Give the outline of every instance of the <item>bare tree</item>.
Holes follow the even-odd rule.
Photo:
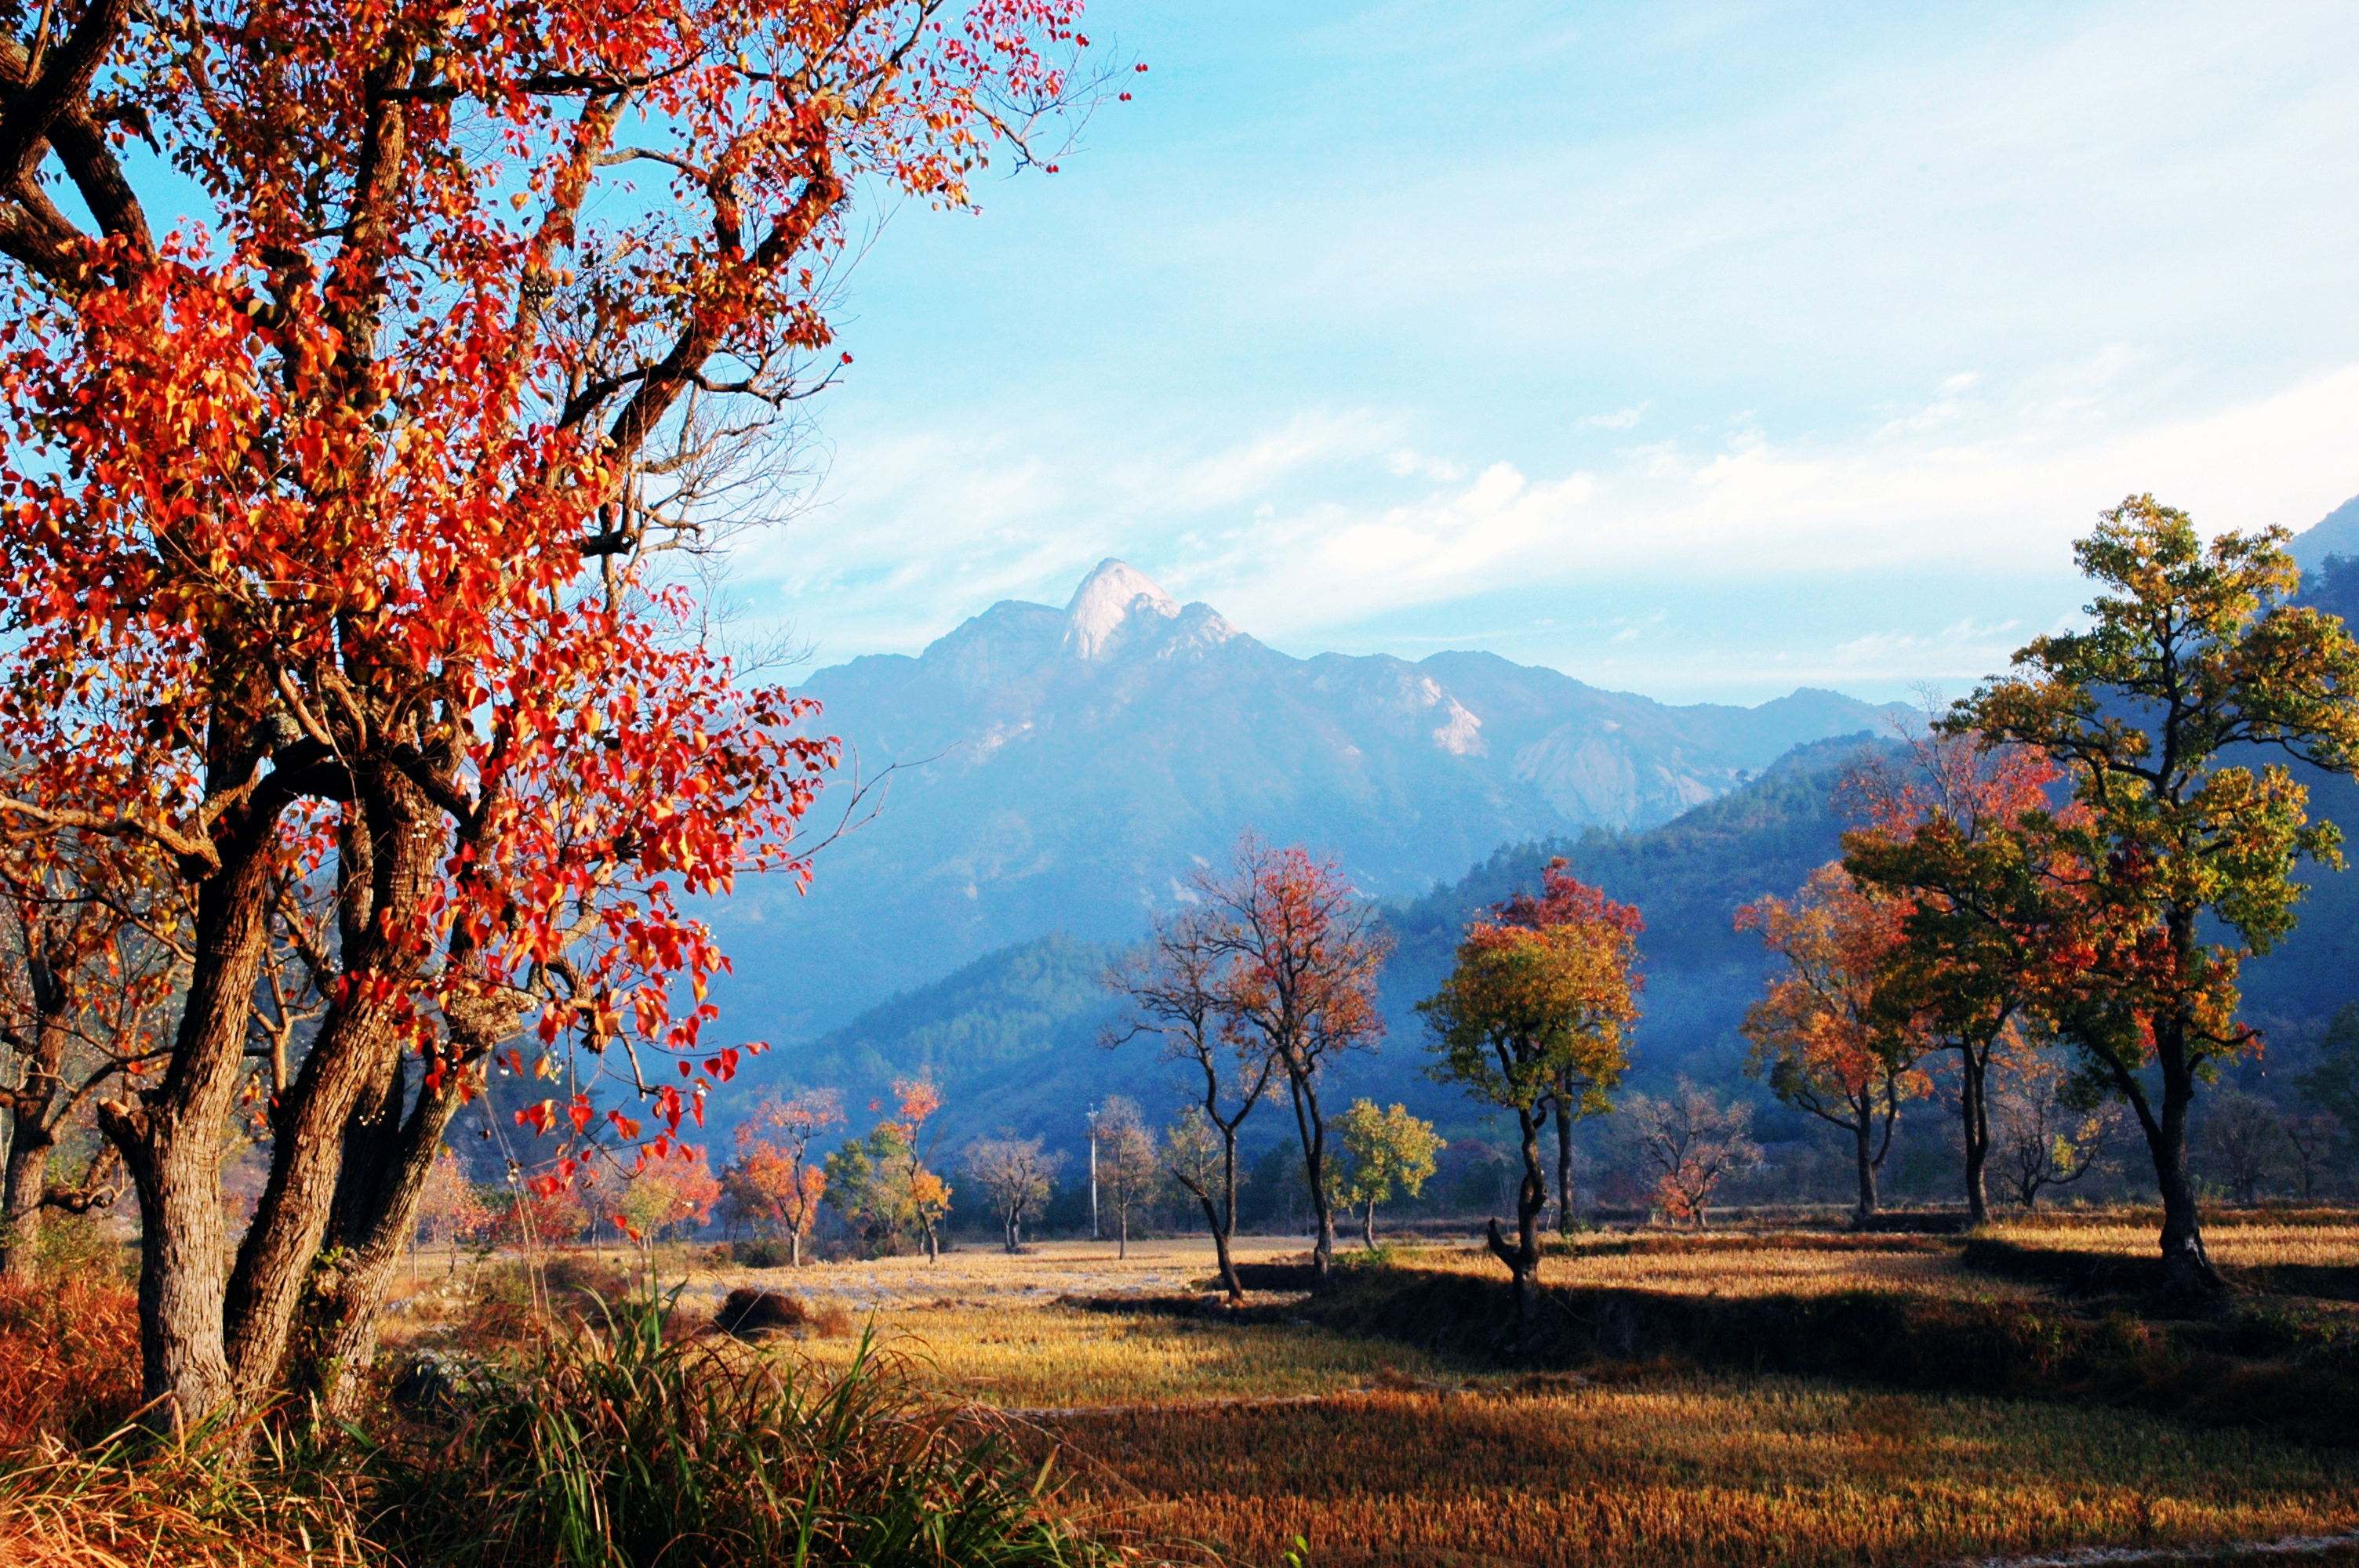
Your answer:
[[[1051,1193],[1055,1173],[1063,1166],[1063,1153],[1046,1152],[1039,1137],[1021,1140],[1003,1137],[980,1141],[968,1151],[965,1168],[987,1191],[1002,1221],[1006,1250],[1013,1255],[1022,1249],[1021,1227],[1027,1216],[1045,1205]]]
[[[2318,1109],[2286,1112],[2281,1119],[2281,1128],[2296,1181],[2298,1197],[2305,1204],[2312,1201],[2316,1189],[2343,1138],[2340,1122],[2332,1114]]]
[[[53,1181],[50,1169],[99,1093],[158,1059],[182,966],[181,919],[160,878],[147,878],[138,850],[100,838],[77,836],[56,841],[0,844],[0,1110],[5,1110],[6,1160],[0,1182],[0,1279],[27,1283],[35,1277],[44,1217],[48,1212],[86,1213],[110,1206],[122,1189],[117,1151],[92,1136],[92,1152],[74,1180]]]
[[[1200,909],[1158,922],[1147,946],[1111,969],[1106,983],[1128,1000],[1131,1020],[1103,1033],[1100,1044],[1110,1047],[1144,1035],[1161,1041],[1163,1060],[1176,1064],[1190,1080],[1207,1139],[1217,1144],[1217,1161],[1196,1159],[1180,1127],[1173,1130],[1172,1175],[1201,1204],[1213,1238],[1222,1284],[1233,1302],[1244,1299],[1232,1255],[1240,1174],[1237,1159],[1237,1130],[1260,1101],[1277,1066],[1271,1054],[1245,1049],[1227,1028],[1218,978],[1224,965],[1211,915]]]
[[[2236,1205],[2255,1205],[2283,1167],[2285,1130],[2274,1108],[2265,1099],[2240,1089],[2225,1088],[2216,1093],[2201,1125],[2199,1152],[2211,1174],[2222,1184]]]
[[[2124,1112],[2117,1102],[2076,1095],[2064,1066],[2047,1052],[2021,1051],[2000,1054],[1988,1100],[1991,1140],[2000,1178],[2020,1206],[2033,1208],[2043,1191],[2077,1183],[2106,1163],[2104,1148],[2124,1126]]]
[[[1118,1258],[1126,1258],[1129,1222],[1133,1209],[1151,1198],[1162,1170],[1158,1153],[1136,1103],[1124,1097],[1111,1096],[1101,1105],[1097,1119],[1102,1184],[1116,1221]]]
[[[1623,1108],[1637,1156],[1653,1176],[1658,1195],[1669,1215],[1703,1229],[1711,1195],[1723,1180],[1757,1165],[1762,1153],[1749,1135],[1753,1108],[1742,1102],[1729,1103],[1683,1076],[1671,1095],[1659,1098],[1641,1094],[1630,1095]]]

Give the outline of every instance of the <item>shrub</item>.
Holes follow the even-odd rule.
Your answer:
[[[785,1244],[771,1240],[756,1238],[721,1244],[713,1249],[713,1261],[718,1265],[733,1264],[754,1269],[786,1268],[792,1260],[790,1250]]]
[[[715,1317],[715,1326],[724,1332],[742,1338],[749,1338],[771,1332],[788,1331],[805,1325],[811,1315],[802,1300],[793,1295],[754,1287],[740,1287],[730,1292]]]

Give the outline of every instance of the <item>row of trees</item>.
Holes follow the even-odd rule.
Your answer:
[[[1746,1022],[1756,1064],[1780,1098],[1843,1130],[1856,1149],[1860,1216],[1875,1208],[1875,1173],[1903,1105],[1929,1092],[1924,1064],[1945,1056],[1959,1108],[1967,1209],[1983,1220],[1995,1138],[2021,1197],[2079,1176],[2118,1105],[2143,1136],[2164,1212],[2160,1243],[2169,1280],[2180,1289],[2215,1289],[2189,1161],[2190,1132],[2205,1084],[2263,1046],[2259,1032],[2238,1016],[2241,969],[2294,928],[2303,861],[2342,869],[2339,830],[2308,816],[2308,791],[2287,761],[2359,776],[2359,649],[2339,619],[2292,600],[2300,579],[2278,531],[2202,539],[2186,514],[2138,495],[2109,513],[2076,553],[2099,589],[2086,630],[2038,638],[2017,655],[2015,671],[1954,705],[1910,744],[1906,763],[1863,769],[1850,789],[1860,823],[1793,901],[1766,900],[1743,914],[1785,965]]]

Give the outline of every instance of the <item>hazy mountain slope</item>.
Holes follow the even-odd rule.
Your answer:
[[[1640,1081],[1658,1082],[1684,1070],[1725,1076],[1738,1059],[1733,1033],[1764,971],[1757,941],[1731,928],[1735,906],[1766,892],[1789,890],[1834,850],[1839,826],[1826,804],[1829,785],[1867,742],[1857,738],[1807,747],[1730,795],[1650,830],[1532,842],[1498,849],[1451,884],[1386,912],[1398,948],[1383,984],[1390,1036],[1377,1053],[1348,1061],[1333,1085],[1342,1100],[1360,1092],[1408,1102],[1448,1125],[1466,1125],[1474,1108],[1425,1076],[1425,1041],[1414,1003],[1435,989],[1467,918],[1519,888],[1535,885],[1549,857],[1566,854],[1583,875],[1637,903],[1646,916],[1647,1018],[1640,1033]],[[946,1088],[945,1142],[1005,1128],[1071,1141],[1083,1108],[1107,1092],[1131,1093],[1162,1114],[1170,1080],[1149,1043],[1101,1050],[1097,1036],[1119,1008],[1101,981],[1111,948],[1053,935],[986,954],[947,978],[871,1010],[844,1028],[762,1058],[760,1078],[836,1086],[857,1113],[898,1074],[930,1068]]]
[[[1134,569],[1109,560],[1090,575],[1066,609],[1003,601],[913,656],[872,656],[817,673],[806,685],[869,777],[894,765],[878,816],[825,851],[808,901],[776,882],[746,885],[718,914],[740,974],[724,996],[740,1028],[773,1037],[824,1031],[886,995],[940,978],[982,954],[1051,931],[1125,941],[1177,898],[1198,861],[1224,856],[1242,829],[1335,851],[1361,885],[1384,897],[1414,896],[1511,840],[1658,824],[1738,785],[1795,744],[1881,725],[1883,710],[1832,693],[1803,692],[1757,708],[1669,706],[1482,654],[1294,659],[1239,633],[1207,605],[1180,605]]]
[[[2294,535],[2289,551],[2307,574],[2315,572],[2330,556],[2340,555],[2359,559],[2359,496],[2355,496],[2332,511],[2317,524]]]

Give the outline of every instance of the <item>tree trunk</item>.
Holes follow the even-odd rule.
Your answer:
[[[419,1084],[407,1116],[402,1111],[410,1093],[406,1063],[395,1056],[371,1087],[344,1130],[343,1152],[332,1195],[321,1255],[306,1272],[304,1293],[278,1365],[253,1370],[256,1389],[286,1387],[320,1398],[332,1415],[353,1414],[365,1370],[375,1358],[386,1299],[401,1253],[413,1245],[419,1212],[445,1133],[461,1105],[457,1085],[446,1081],[437,1091]]]
[[[1375,1252],[1376,1246],[1374,1231],[1374,1216],[1375,1208],[1375,1200],[1372,1197],[1366,1201],[1364,1215],[1364,1245],[1366,1250]]]
[[[1857,1193],[1854,1225],[1864,1228],[1877,1211],[1878,1200],[1876,1163],[1873,1154],[1873,1123],[1869,1113],[1864,1109],[1854,1126]]]
[[[304,1062],[273,1121],[277,1135],[268,1178],[229,1281],[224,1314],[233,1379],[240,1397],[252,1402],[267,1395],[287,1369],[289,1340],[316,1260],[335,1225],[341,1247],[369,1249],[367,1269],[389,1268],[405,1237],[378,1233],[391,1196],[384,1184],[404,1180],[406,1157],[416,1153],[431,1162],[432,1143],[415,1151],[401,1140],[405,1043],[397,1029],[397,1009],[417,983],[417,961],[389,936],[420,905],[431,883],[444,836],[430,826],[435,813],[414,781],[387,769],[364,780],[359,801],[345,813],[338,862],[344,916],[340,955],[346,984],[330,1001]],[[375,1322],[388,1279],[363,1281],[354,1306],[371,1320],[348,1335],[375,1346]],[[322,1287],[332,1299],[346,1292],[344,1281],[328,1281]],[[436,1142],[451,1112],[443,1110],[432,1131]],[[317,1368],[332,1391],[337,1372]],[[403,1211],[414,1219],[415,1195]]]
[[[4,1193],[0,1193],[0,1282],[28,1286],[38,1280],[39,1246],[44,1215],[43,1199],[53,1138],[27,1116],[16,1115],[7,1152]]]
[[[385,1114],[385,1084],[390,1075],[397,1086],[399,1044],[394,1036],[389,1011],[364,1006],[331,1010],[279,1119],[269,1174],[229,1281],[225,1313],[233,1373],[242,1398],[257,1400],[274,1387],[287,1362],[288,1340],[314,1265],[329,1244],[341,1189],[354,1179],[353,1163],[382,1152],[381,1141],[363,1135],[363,1119]]]
[[[799,1230],[790,1230],[789,1242],[790,1268],[799,1268],[802,1262],[801,1249],[802,1246],[802,1233]]]
[[[40,1193],[49,1178],[49,1145],[27,1137],[21,1122],[7,1149],[7,1193],[0,1196],[0,1281],[12,1285],[27,1285],[40,1278]]]
[[[1540,1250],[1538,1237],[1540,1217],[1547,1204],[1548,1191],[1539,1152],[1539,1119],[1536,1110],[1517,1108],[1524,1170],[1517,1195],[1517,1241],[1512,1249],[1506,1244],[1495,1217],[1488,1222],[1487,1241],[1491,1252],[1511,1270],[1516,1308],[1519,1355],[1528,1350]]]
[[[2225,1283],[2211,1261],[2201,1231],[2199,1206],[2187,1166],[2186,1147],[2189,1119],[2197,1082],[2185,1048],[2185,1020],[2159,1020],[2157,1030],[2157,1058],[2162,1073],[2163,1095],[2159,1119],[2150,1121],[2144,1118],[2164,1211],[2159,1238],[2165,1290],[2182,1294],[2211,1294],[2225,1290]]]
[[[1127,1206],[1126,1202],[1118,1206],[1118,1247],[1117,1255],[1118,1260],[1126,1259],[1127,1231]]]
[[[1572,1190],[1572,1116],[1569,1094],[1560,1088],[1555,1098],[1556,1167],[1558,1206],[1558,1229],[1560,1236],[1570,1239],[1575,1227]]]
[[[1963,1141],[1965,1195],[1970,1224],[1978,1227],[1987,1223],[1989,1216],[1985,1174],[1990,1143],[1987,1099],[1988,1042],[1978,1047],[1968,1042],[1959,1047],[1961,1072],[1961,1103]]]
[[[203,1418],[225,1405],[233,1390],[223,1312],[228,1248],[220,1177],[221,1143],[244,1063],[248,1011],[268,944],[266,918],[271,867],[263,847],[273,825],[266,815],[240,810],[220,849],[222,867],[200,884],[192,936],[193,956],[179,1023],[161,1082],[134,1098],[103,1102],[97,1108],[101,1130],[120,1152],[141,1206],[139,1299],[143,1399],[150,1424],[169,1432]]]
[[[1307,1179],[1316,1223],[1312,1264],[1314,1289],[1323,1289],[1332,1275],[1335,1229],[1332,1199],[1324,1176],[1324,1128],[1314,1089],[1306,1076],[1289,1076],[1289,1086],[1304,1155]]]
[[[32,1051],[23,1064],[23,1080],[11,1101],[5,1178],[0,1176],[0,1281],[29,1285],[38,1279],[39,1246],[46,1202],[49,1162],[57,1142],[56,1124],[62,1112],[58,1105],[70,1036],[67,994],[38,956],[27,967],[39,1016]]]
[[[1232,1240],[1236,1224],[1236,1146],[1234,1123],[1222,1125],[1223,1140],[1223,1189],[1221,1207],[1217,1214],[1207,1203],[1208,1217],[1212,1219],[1216,1255],[1222,1283],[1232,1303],[1243,1303],[1244,1293],[1232,1255]]]

